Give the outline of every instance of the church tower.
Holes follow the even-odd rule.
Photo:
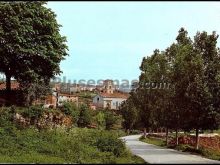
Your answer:
[[[113,93],[115,89],[114,84],[112,80],[105,80],[103,84],[104,86],[104,92],[109,94],[113,94]]]

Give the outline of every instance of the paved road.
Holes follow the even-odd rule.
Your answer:
[[[126,146],[130,149],[133,154],[138,156],[142,158],[147,162],[151,164],[156,163],[172,163],[176,164],[180,163],[189,164],[215,164],[220,164],[220,161],[217,161],[204,158],[200,156],[194,155],[188,153],[177,151],[172,149],[168,149],[157,146],[150,144],[145,143],[138,140],[141,135],[130,135],[132,136],[127,136],[120,138],[126,141]]]

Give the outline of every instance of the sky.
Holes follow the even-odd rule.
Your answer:
[[[96,81],[100,79],[116,79],[120,81],[125,79],[130,81],[138,78],[140,74],[139,67],[144,56],[150,56],[154,49],[164,50],[174,42],[180,28],[183,27],[188,31],[189,36],[193,37],[197,31],[206,31],[210,33],[215,30],[220,35],[220,2],[130,2],[78,2],[55,2],[49,1],[47,7],[51,8],[56,13],[58,23],[62,25],[60,29],[60,33],[67,37],[67,43],[69,50],[69,55],[60,65],[63,74],[59,77],[63,78],[65,76],[67,80],[74,80],[78,81],[82,79],[87,81],[91,79]]]

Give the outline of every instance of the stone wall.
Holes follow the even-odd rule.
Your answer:
[[[62,127],[66,127],[68,128],[72,126],[73,122],[72,118],[61,113],[49,112],[44,112],[44,114],[39,118],[31,118],[23,117],[21,114],[17,113],[14,116],[14,122],[20,126],[23,127],[27,127],[33,125],[40,129],[46,128],[53,129],[51,128]]]

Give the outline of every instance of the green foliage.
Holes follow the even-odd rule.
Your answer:
[[[200,148],[199,151],[199,153],[202,153],[200,154],[210,159],[220,160],[220,152],[219,151],[211,150],[204,148]]]
[[[104,111],[105,125],[106,129],[109,130],[113,128],[114,124],[116,124],[117,120],[117,118],[114,114],[113,111],[109,111],[107,110],[105,111]]]
[[[147,143],[156,145],[162,147],[166,146],[166,142],[164,140],[152,138],[150,137],[144,138],[143,136],[139,139],[142,141]]]
[[[214,31],[211,35],[206,32],[198,32],[195,36],[193,40],[188,36],[188,32],[183,28],[181,28],[176,38],[176,42],[163,51],[155,49],[151,56],[144,57],[140,67],[141,73],[139,77],[139,85],[136,89],[132,90],[130,98],[122,105],[121,109],[124,120],[124,127],[131,128],[132,125],[139,126],[139,128],[144,128],[155,129],[160,127],[167,128],[178,131],[179,130],[189,131],[194,129],[198,132],[198,130],[212,129],[210,130],[218,129],[220,124],[219,120],[220,118],[220,101],[219,97],[220,91],[219,83],[220,77],[220,50],[217,46],[218,35]],[[168,86],[159,86],[152,83],[156,83],[171,84]],[[132,107],[136,108],[137,118],[132,119],[132,114],[136,114]],[[197,132],[196,137],[198,142],[198,134]],[[198,150],[198,143],[197,143],[196,147]]]
[[[40,106],[31,106],[27,108],[23,108],[23,112],[21,112],[21,115],[28,118],[38,119],[43,115],[44,109]]]
[[[138,111],[133,102],[134,100],[133,101],[130,97],[127,101],[122,103],[120,107],[120,111],[122,115],[123,120],[124,119],[122,123],[122,126],[127,129],[132,129],[134,125],[137,121],[138,113]]]
[[[141,134],[141,131],[140,130],[136,130],[132,129],[130,132],[131,135],[134,135]]]
[[[219,151],[209,149],[201,147],[199,149],[195,149],[193,146],[181,144],[182,145],[180,145],[176,147],[175,148],[175,149],[180,150],[184,152],[187,152],[199,154],[207,158],[216,160],[220,160],[220,155]]]
[[[125,150],[125,146],[121,140],[116,138],[116,136],[112,135],[113,136],[109,136],[109,134],[107,134],[103,133],[101,137],[97,137],[97,140],[96,144],[98,149],[103,152],[113,152],[114,155],[118,157],[122,155]]]
[[[100,111],[93,112],[94,117],[94,121],[97,125],[99,129],[107,129],[105,130],[120,129],[121,127],[121,116],[114,113],[114,111],[105,109],[104,110],[100,110]]]
[[[0,2],[0,72],[6,75],[7,90],[10,90],[10,80],[13,76],[20,84],[22,89],[27,93],[27,99],[28,105],[32,98],[40,94],[48,86],[50,79],[61,72],[59,65],[62,60],[64,59],[67,54],[66,38],[60,34],[60,30],[61,25],[58,24],[56,20],[56,14],[45,6],[46,2],[26,2],[23,1],[19,2]],[[43,88],[39,87],[40,84]]]
[[[105,129],[105,114],[104,113],[100,111],[101,112],[97,112],[99,113],[95,116],[95,120],[97,124],[99,130],[100,129]]]
[[[14,107],[1,107],[0,110],[0,127],[4,127],[11,126],[12,124],[14,112],[14,109],[15,111]]]
[[[130,153],[126,151],[124,144],[119,140],[117,135],[113,132],[109,131],[101,131],[93,129],[84,129],[74,128],[67,131],[60,128],[52,130],[43,130],[39,131],[34,128],[30,128],[21,130],[15,129],[11,132],[8,132],[7,129],[1,129],[0,134],[1,137],[0,142],[1,147],[0,150],[0,162],[3,163],[99,163],[129,163],[144,162],[143,160],[132,157]],[[99,145],[101,144],[106,146]]]
[[[87,105],[83,104],[81,106],[80,104],[79,111],[80,109],[79,118],[77,122],[77,125],[80,127],[85,127],[89,125],[90,124],[91,124],[92,117],[91,116],[89,108],[88,109]]]
[[[75,124],[77,123],[79,119],[80,111],[76,104],[74,103],[65,102],[63,105],[63,107],[61,107],[61,110],[64,114],[69,115],[73,118]]]

